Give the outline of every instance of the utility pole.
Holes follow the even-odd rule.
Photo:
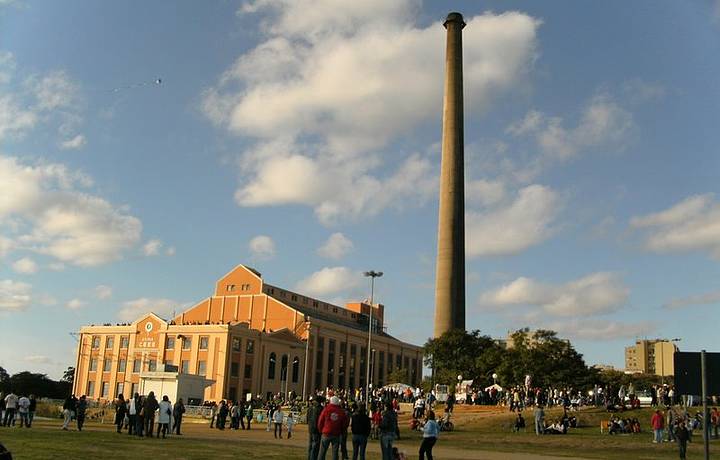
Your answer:
[[[384,272],[376,272],[371,270],[371,271],[364,272],[364,277],[371,277],[371,292],[369,310],[368,340],[367,351],[366,376],[366,389],[365,396],[366,402],[369,408],[370,394],[370,388],[371,384],[370,380],[371,376],[370,372],[371,354],[372,332],[372,313],[373,309],[374,285],[375,278],[382,277]]]

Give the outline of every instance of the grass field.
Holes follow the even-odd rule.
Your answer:
[[[227,431],[210,430],[207,424],[187,423],[183,425],[185,435],[166,439],[149,439],[117,434],[109,424],[90,423],[83,432],[60,430],[60,422],[55,420],[40,420],[30,429],[0,428],[0,441],[13,452],[14,459],[99,459],[107,457],[116,460],[144,458],[177,460],[242,458],[247,459],[305,459],[307,436],[305,426],[298,426],[293,439],[276,440],[259,425],[255,425],[253,431]],[[640,459],[678,459],[677,447],[674,443],[652,444],[650,432],[634,435],[608,436],[599,433],[599,421],[608,417],[602,410],[590,409],[579,412],[578,419],[583,426],[563,436],[537,436],[529,430],[524,433],[512,433],[510,429],[514,416],[506,412],[495,411],[472,413],[459,409],[455,414],[456,431],[442,434],[435,450],[435,457],[442,459],[528,460],[533,458]],[[416,458],[421,434],[407,430],[407,415],[400,418],[402,439],[396,443],[410,458]],[[689,459],[702,458],[702,439],[696,435],[694,441],[689,447]],[[644,430],[647,426],[651,411],[645,409],[632,414],[640,419]],[[371,442],[368,448],[368,459],[380,458],[377,442]],[[711,448],[720,449],[720,444],[715,440]],[[551,418],[557,415],[551,411],[547,414]],[[526,419],[530,422],[531,414],[527,413]]]

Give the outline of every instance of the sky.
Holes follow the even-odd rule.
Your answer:
[[[467,327],[498,338],[522,327],[553,329],[573,343],[589,362],[623,367],[624,348],[638,338],[678,338],[681,351],[717,350],[720,265],[720,128],[720,2],[625,1],[589,2],[364,0],[288,0],[128,2],[0,0],[0,365],[12,373],[27,369],[57,378],[74,361],[77,331],[84,325],[135,320],[149,310],[167,317],[212,294],[215,281],[240,262],[257,268],[269,283],[340,304],[370,296],[365,269],[385,272],[375,283],[375,300],[384,304],[390,334],[421,345],[432,335],[444,60],[444,17],[453,9],[463,14],[465,112]]]

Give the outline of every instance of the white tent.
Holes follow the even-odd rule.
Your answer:
[[[494,388],[499,392],[503,392],[503,388],[499,385],[495,383],[485,388],[485,391],[489,391]]]
[[[388,384],[382,387],[384,389],[393,390],[399,392],[403,392],[409,388],[412,390],[414,388],[409,385],[401,383],[391,383],[393,384]]]

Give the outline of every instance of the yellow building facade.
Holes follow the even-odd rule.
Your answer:
[[[373,333],[370,364],[371,382],[374,388],[391,382],[387,378],[396,370],[405,371],[406,383],[417,386],[422,378],[422,347],[399,341],[384,330],[384,306],[358,302],[341,307],[266,283],[259,272],[240,264],[217,281],[214,294],[167,321],[150,312],[130,324],[81,327],[76,362],[74,394],[102,400],[112,399],[121,393],[128,395],[139,391],[141,374],[174,366],[181,373],[200,375],[215,382],[205,390],[204,400],[244,399],[247,394],[260,395],[294,392],[298,395],[308,395],[318,388],[352,389],[365,387],[369,315],[372,311]]]

